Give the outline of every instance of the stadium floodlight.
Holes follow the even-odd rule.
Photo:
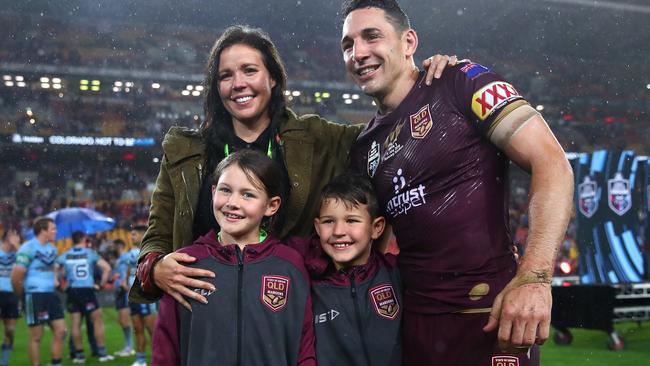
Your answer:
[[[190,91],[188,90],[184,90],[180,93],[184,96],[186,96],[190,95]]]
[[[54,78],[52,78],[52,83],[60,84],[62,80],[60,78],[56,77]]]
[[[17,84],[17,86],[22,88],[26,86],[26,83],[23,81],[18,81]]]
[[[193,90],[195,91],[192,91],[192,95],[195,96],[200,96],[201,92],[197,90]]]
[[[156,158],[153,158],[153,163],[157,163],[156,164],[160,162],[160,159],[158,157],[154,157]]]
[[[322,98],[318,97],[314,100],[318,103],[321,103],[322,102]]]
[[[49,77],[41,77],[40,80],[41,83],[48,83],[50,81]]]
[[[343,100],[344,99],[348,99],[350,98],[350,94],[348,93],[346,93],[342,95]]]
[[[121,81],[115,81],[114,84],[115,87],[121,87],[123,86],[123,82]]]
[[[34,124],[36,123],[36,120],[33,118],[32,117],[29,121],[29,123],[33,125]]]
[[[358,100],[360,96],[357,94],[352,94],[351,99],[356,100]]]
[[[20,75],[16,75],[14,79],[17,81],[24,81],[24,77]]]
[[[7,81],[11,81],[12,79],[13,78],[9,75],[3,75],[3,80]]]
[[[301,92],[296,90],[295,90],[293,91],[292,92],[292,96],[297,97],[301,95]]]
[[[347,99],[343,102],[346,104],[352,104],[352,100],[351,99]]]
[[[88,85],[80,85],[80,90],[85,91],[87,91],[89,89]]]
[[[89,83],[90,82],[86,79],[81,79],[80,81],[80,85],[88,85]]]
[[[650,84],[648,84],[647,83],[646,88],[650,90]]]
[[[204,89],[205,88],[201,85],[197,85],[196,87],[195,85],[195,90],[199,91],[203,91]]]
[[[289,96],[291,95],[291,91],[289,90],[285,90],[284,94],[286,95],[284,96]]]
[[[26,110],[26,115],[30,117],[33,116],[33,112],[31,108],[29,107],[27,107]]]
[[[194,89],[194,86],[192,85],[187,85],[186,88],[186,90],[190,91]]]
[[[322,95],[323,98],[330,98],[331,94],[328,92],[323,92]]]
[[[537,105],[536,108],[537,111],[543,111],[544,109],[544,105]]]
[[[41,88],[45,89],[49,89],[50,88],[50,84],[45,82],[41,83]]]
[[[12,81],[5,81],[5,85],[9,87],[10,87],[14,86],[14,82]]]
[[[130,82],[126,82],[125,85],[126,87],[130,87],[129,88],[134,86],[134,83],[129,81]]]
[[[100,90],[100,87],[96,85],[93,85],[91,88],[91,90],[96,92]]]
[[[113,87],[113,91],[117,93],[118,92],[120,91],[120,88],[115,86]]]
[[[321,93],[319,92],[315,92],[314,95],[314,97],[319,98],[321,97]]]
[[[158,83],[152,83],[151,86],[154,89],[159,89],[161,85]]]
[[[99,86],[101,83],[100,81],[95,79],[96,80],[92,80],[91,85],[95,86]]]
[[[61,84],[54,84],[51,86],[55,89],[61,89],[62,85],[61,87]]]

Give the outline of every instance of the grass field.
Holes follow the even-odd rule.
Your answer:
[[[573,336],[573,343],[568,346],[557,346],[551,341],[542,347],[541,362],[542,366],[627,366],[646,365],[650,364],[650,323],[624,323],[615,326],[619,333],[625,340],[625,349],[621,351],[612,351],[607,348],[608,337],[604,332],[578,329],[571,329]],[[116,312],[110,308],[104,310],[104,318],[106,325],[107,348],[111,354],[123,346],[123,335],[116,319]],[[10,365],[20,366],[29,365],[28,356],[26,351],[27,335],[27,330],[24,319],[20,318],[18,322],[15,345]],[[45,334],[41,350],[41,362],[43,366],[48,365],[50,360],[49,355],[50,331]],[[120,358],[102,365],[129,365],[134,361],[134,357]],[[87,360],[86,365],[100,365],[96,360],[91,358],[86,344]],[[70,365],[71,361],[67,357],[67,348],[64,353],[64,364]]]

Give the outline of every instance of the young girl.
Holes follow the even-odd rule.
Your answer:
[[[316,365],[309,279],[301,257],[296,251],[284,245],[265,230],[273,231],[273,216],[279,211],[282,200],[282,172],[275,162],[259,152],[248,150],[241,150],[228,156],[218,164],[213,176],[212,191],[213,212],[220,229],[197,239],[192,245],[178,251],[196,258],[192,266],[207,269],[217,273],[217,277],[204,279],[214,286],[213,290],[194,289],[207,298],[207,304],[189,300],[192,306],[191,313],[169,294],[161,299],[159,317],[154,336],[153,365]]]

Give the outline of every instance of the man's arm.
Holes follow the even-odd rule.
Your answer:
[[[548,338],[552,303],[551,289],[550,285],[557,251],[566,230],[572,209],[573,187],[573,174],[564,152],[542,117],[529,106],[522,106],[505,117],[495,130],[491,138],[507,155],[512,161],[531,174],[529,214],[530,227],[525,254],[522,258],[516,275],[495,299],[489,321],[483,330],[492,331],[498,326],[498,335],[500,347],[504,349],[519,348],[526,349],[536,342],[542,344]]]
[[[100,257],[97,262],[97,266],[99,267],[102,272],[102,273],[99,285],[102,289],[107,282],[111,271],[111,268],[107,261]]]
[[[14,265],[11,275],[11,281],[13,289],[15,294],[18,299],[22,299],[24,291],[24,281],[27,270],[27,268],[23,266],[19,265]]]

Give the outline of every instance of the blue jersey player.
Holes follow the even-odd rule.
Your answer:
[[[130,309],[133,326],[135,331],[136,343],[136,362],[131,366],[146,366],[146,343],[145,328],[152,338],[156,316],[156,304],[142,304],[130,302]],[[131,232],[131,238],[134,246],[131,250],[127,252],[126,260],[127,264],[127,274],[126,276],[129,289],[136,280],[136,273],[141,242],[147,227],[143,225],[135,225]]]
[[[13,292],[13,288],[11,284],[11,273],[16,260],[16,252],[20,246],[20,237],[15,230],[6,230],[3,236],[3,241],[0,247],[0,318],[2,318],[4,325],[4,339],[2,345],[2,352],[0,356],[0,366],[7,366],[13,346],[14,332],[17,318],[19,317],[19,310],[18,299]]]
[[[129,284],[127,280],[127,271],[129,267],[129,258],[133,255],[127,250],[125,241],[118,239],[113,241],[118,253],[118,258],[115,264],[114,272],[115,280],[114,284],[115,288],[115,306],[118,313],[118,321],[123,331],[125,342],[124,348],[114,353],[116,356],[125,357],[135,355],[132,342],[132,331],[130,315],[130,309],[128,299]]]
[[[73,359],[73,363],[85,363],[81,333],[81,323],[82,315],[87,315],[93,324],[94,334],[98,348],[99,362],[105,362],[110,361],[114,358],[106,353],[104,337],[104,326],[101,309],[96,296],[96,286],[94,280],[95,267],[99,268],[102,272],[99,288],[103,287],[106,283],[111,270],[110,265],[92,249],[88,248],[89,239],[83,232],[75,231],[72,236],[74,246],[56,259],[65,276],[67,283],[67,308],[71,315],[71,332],[75,350]]]
[[[35,366],[40,364],[39,348],[43,333],[45,323],[49,324],[53,334],[51,344],[52,366],[60,366],[65,334],[65,326],[63,310],[59,299],[55,292],[56,282],[54,268],[58,250],[50,243],[55,239],[57,231],[56,225],[52,219],[43,216],[34,221],[33,230],[36,238],[24,243],[17,252],[16,263],[12,271],[11,281],[15,294],[20,298],[24,295],[25,316],[29,327],[29,336],[28,351],[31,364]]]

